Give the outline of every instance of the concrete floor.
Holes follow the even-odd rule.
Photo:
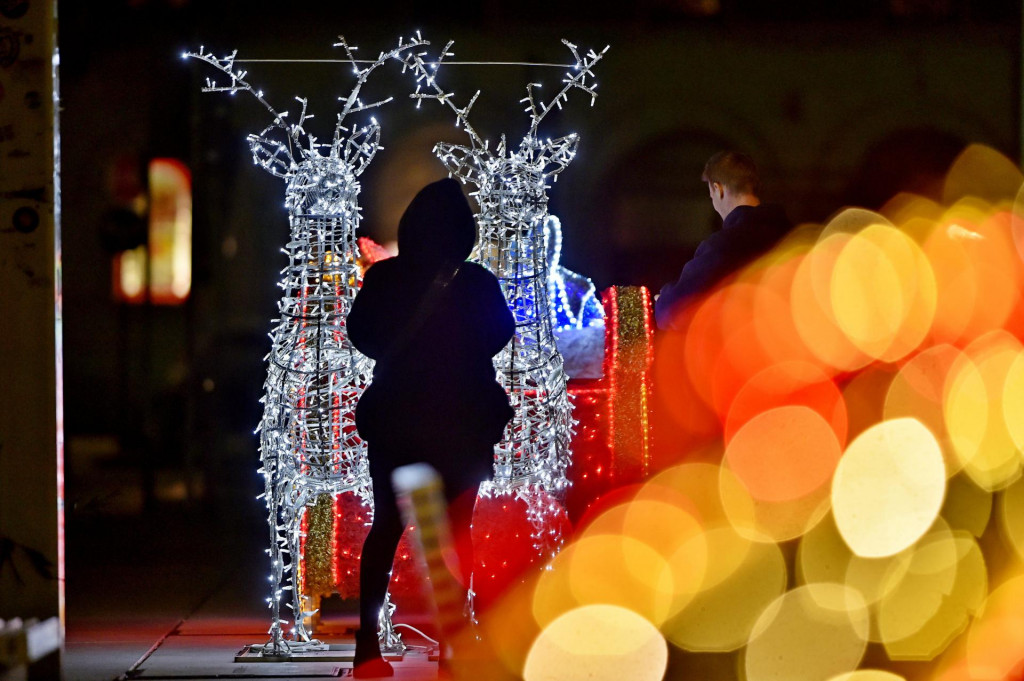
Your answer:
[[[163,504],[151,513],[102,514],[70,513],[67,532],[67,630],[65,668],[67,681],[109,681],[113,679],[330,678],[351,676],[351,662],[254,663],[233,661],[245,645],[266,642],[269,621],[265,603],[268,568],[263,543],[268,535],[259,502],[251,501],[237,504]],[[395,666],[397,679],[436,679],[438,665],[427,658],[425,641],[408,632],[404,640],[414,648]],[[354,626],[356,617],[341,612],[330,628],[338,634],[323,637],[330,643],[352,643],[351,632],[345,633],[346,615]],[[405,620],[423,629],[424,614],[407,613]]]

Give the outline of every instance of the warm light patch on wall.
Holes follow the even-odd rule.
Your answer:
[[[114,278],[114,293],[116,299],[123,302],[136,303],[142,302],[144,298],[146,273],[146,246],[141,246],[134,249],[121,252],[114,256],[113,274]]]
[[[192,215],[191,177],[189,170],[177,159],[158,158],[150,161],[148,172],[149,190],[148,244],[116,255],[114,261],[114,295],[120,301],[139,304],[145,300],[148,280],[150,302],[167,305],[179,304],[187,298],[191,289]]]

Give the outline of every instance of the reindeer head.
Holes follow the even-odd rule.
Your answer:
[[[537,102],[534,90],[541,86],[536,83],[527,84],[527,96],[519,101],[528,103],[526,110],[530,115],[530,128],[514,152],[508,149],[504,136],[492,154],[488,141],[481,138],[468,122],[468,115],[479,94],[478,90],[464,108],[458,108],[453,102],[453,93],[445,92],[436,82],[436,71],[446,58],[454,55],[450,50],[453,43],[449,42],[441,52],[437,60],[428,64],[424,59],[425,52],[409,52],[403,60],[404,67],[412,71],[417,81],[416,91],[410,96],[417,101],[417,106],[425,99],[434,99],[456,111],[456,127],[464,127],[472,144],[468,147],[446,143],[438,143],[433,150],[453,176],[482,188],[484,184],[508,183],[532,196],[539,190],[542,194],[548,178],[555,178],[571,161],[575,154],[579,136],[572,134],[552,140],[538,138],[538,127],[549,111],[567,101],[569,91],[574,88],[583,90],[596,99],[596,85],[586,80],[594,76],[591,70],[609,48],[597,53],[592,50],[581,58],[576,45],[563,40],[575,58],[573,70],[565,74],[562,90],[549,103]],[[501,188],[493,188],[501,195],[507,193]]]

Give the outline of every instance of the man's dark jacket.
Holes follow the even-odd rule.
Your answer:
[[[698,246],[693,257],[683,268],[677,282],[667,284],[662,288],[655,304],[655,314],[657,325],[660,329],[672,329],[679,311],[695,296],[708,290],[727,276],[772,248],[792,227],[780,206],[773,204],[762,204],[757,206],[737,206],[724,219],[722,229],[708,237]]]

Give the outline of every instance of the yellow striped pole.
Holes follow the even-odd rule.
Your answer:
[[[418,463],[396,469],[392,475],[392,483],[407,524],[412,525],[426,563],[431,589],[437,612],[437,618],[442,639],[450,640],[463,624],[462,612],[465,593],[449,569],[447,562],[457,565],[457,556],[455,552],[448,521],[442,481],[437,471],[427,464]]]

